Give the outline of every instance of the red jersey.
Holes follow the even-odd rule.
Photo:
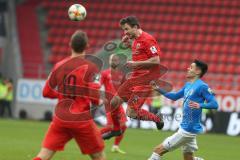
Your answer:
[[[93,98],[89,98],[89,93],[92,91],[87,88],[94,86],[94,83],[92,83],[94,74],[97,70],[96,66],[91,62],[80,57],[68,57],[55,65],[44,87],[43,92],[43,97],[54,98],[58,98],[58,104],[57,104],[53,120],[54,121],[61,124],[61,125],[65,125],[73,127],[78,125],[85,121],[91,120],[89,109],[90,111],[90,103],[98,103],[98,100]],[[94,87],[99,89],[96,84]]]
[[[135,61],[143,61],[151,58],[156,56],[160,56],[161,54],[160,48],[158,44],[157,43],[156,39],[151,35],[143,31],[141,35],[134,40],[132,46],[132,60]]]
[[[116,70],[111,70],[110,68],[103,71],[102,70],[100,81],[101,84],[104,85],[105,89],[105,93],[108,92],[112,93],[108,96],[110,94],[105,94],[106,98],[110,101],[115,94],[116,94],[118,89],[125,80],[125,78],[124,74],[120,71]],[[121,104],[117,110],[115,110],[115,111],[119,117],[120,123],[124,123],[127,121],[125,112]],[[107,123],[109,125],[113,125],[113,121],[112,118],[115,115],[111,114],[114,111],[107,112],[109,111],[106,111]],[[105,104],[105,105],[109,105],[109,103]],[[106,107],[108,106],[104,106]]]
[[[156,80],[160,78],[160,72],[161,66],[159,65],[154,65],[151,67],[137,67],[133,69],[127,81],[119,88],[118,93],[119,96],[126,101],[129,101],[130,98],[139,93],[139,97],[147,96],[152,88],[148,85],[152,80]],[[153,57],[160,57],[161,53],[160,48],[157,43],[157,42],[154,37],[147,33],[143,31],[142,31],[141,35],[134,40],[132,46],[132,60],[136,62],[137,61],[145,61]],[[140,104],[139,107],[141,106]]]
[[[104,85],[106,91],[110,92],[114,95],[117,91],[117,90],[122,83],[124,82],[125,78],[125,77],[121,71],[111,70],[110,68],[108,69],[107,69],[103,71],[102,70],[100,81],[101,84]]]

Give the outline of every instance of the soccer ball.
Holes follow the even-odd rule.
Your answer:
[[[76,21],[80,21],[84,19],[85,19],[85,18],[87,14],[85,7],[79,4],[74,4],[70,6],[68,10],[68,13],[70,20]]]

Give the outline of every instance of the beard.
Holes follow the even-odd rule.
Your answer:
[[[111,68],[116,69],[118,65],[116,64],[111,64],[111,66],[110,64]]]
[[[129,39],[133,39],[137,36],[131,34],[130,36],[129,34]]]
[[[134,39],[135,38],[135,34],[131,33],[127,33],[129,34],[125,34],[127,35],[129,39]]]

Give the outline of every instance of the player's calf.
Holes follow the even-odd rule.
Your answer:
[[[111,110],[111,112],[121,105],[123,102],[123,100],[118,96],[114,96],[110,102]]]
[[[123,102],[123,100],[118,96],[117,96],[113,97],[113,98],[110,103],[111,103],[111,108],[110,106],[111,110],[110,111],[112,115],[111,117],[112,117],[113,124],[114,128],[113,126],[113,131],[119,132],[120,130],[120,124],[119,117],[118,113],[119,113],[118,111],[120,106]]]
[[[161,160],[161,156],[164,154],[168,152],[161,143],[160,145],[159,145],[155,147],[151,156],[148,160]]]
[[[55,153],[55,151],[50,150],[46,148],[42,148],[38,154],[37,157],[33,158],[33,160],[50,160],[53,156]]]
[[[129,106],[126,111],[127,116],[131,118],[136,119],[137,118],[137,114],[135,110],[130,108]]]

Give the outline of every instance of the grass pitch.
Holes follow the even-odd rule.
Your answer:
[[[12,120],[0,119],[0,160],[30,160],[37,154],[40,149],[42,141],[49,124],[49,122],[28,121]],[[107,156],[107,160],[146,160],[150,155],[154,146],[162,142],[166,137],[174,133],[172,132],[167,132],[148,130],[132,129],[128,129],[125,134],[125,136],[121,144],[121,148],[128,153],[126,155],[122,155],[109,152],[113,141],[114,140],[106,141],[106,146],[105,151]],[[204,134],[197,137],[198,142],[199,150],[196,154],[197,156],[202,157],[206,160],[239,160],[240,154],[240,137],[232,137],[224,135],[210,134]],[[73,140],[65,146],[65,151],[59,152],[54,156],[53,160],[88,160],[91,159],[87,156],[81,155],[80,151]],[[182,160],[181,150],[179,148],[178,150],[168,153],[164,156],[164,160]]]

